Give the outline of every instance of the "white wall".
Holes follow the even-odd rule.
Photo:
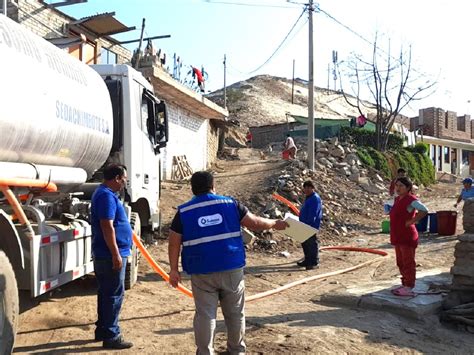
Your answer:
[[[205,170],[208,164],[207,153],[207,139],[209,120],[200,118],[189,111],[169,102],[168,106],[169,134],[169,141],[166,148],[162,152],[162,179],[171,179],[172,166],[173,156],[177,156],[186,155],[187,160],[193,171]]]

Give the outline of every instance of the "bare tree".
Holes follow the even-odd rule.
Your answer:
[[[352,91],[352,96],[343,89],[342,74],[339,75],[341,82],[341,90],[346,102],[358,110],[361,116],[368,110],[375,111],[376,137],[376,148],[381,151],[386,151],[390,131],[396,119],[404,108],[408,106],[411,102],[423,99],[434,93],[434,89],[437,83],[436,81],[427,80],[425,75],[417,73],[412,67],[411,45],[406,52],[401,47],[398,59],[391,56],[389,40],[388,52],[380,49],[377,44],[377,35],[375,35],[371,61],[364,60],[362,56],[356,54],[347,64],[347,74]],[[368,91],[369,100],[365,101],[361,97],[365,87]]]

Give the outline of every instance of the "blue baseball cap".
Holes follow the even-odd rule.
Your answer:
[[[464,184],[471,184],[473,183],[473,179],[470,177],[466,178],[461,182]]]

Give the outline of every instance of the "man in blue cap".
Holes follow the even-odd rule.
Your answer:
[[[460,194],[454,207],[457,207],[460,202],[470,198],[474,198],[474,188],[472,187],[473,181],[474,180],[470,177],[466,178],[462,181],[464,188],[462,189]]]

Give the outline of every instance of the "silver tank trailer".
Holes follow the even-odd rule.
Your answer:
[[[30,163],[81,168],[85,170],[89,176],[105,162],[112,146],[113,128],[111,101],[106,85],[98,73],[72,56],[4,16],[0,15],[0,115],[0,162]]]

